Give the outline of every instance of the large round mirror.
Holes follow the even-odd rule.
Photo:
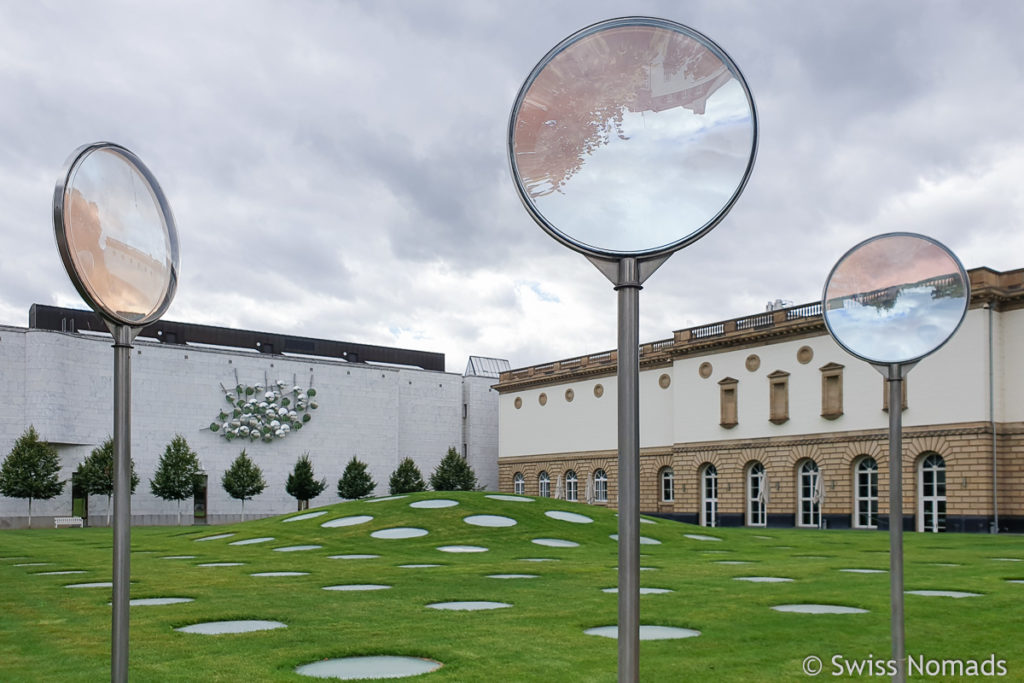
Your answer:
[[[970,298],[969,278],[959,260],[948,248],[931,238],[909,233],[891,233],[873,237],[852,248],[834,266],[825,284],[822,307],[825,323],[832,336],[842,347],[855,356],[875,364],[900,364],[914,362],[938,349],[953,335],[963,320]]]
[[[126,149],[111,143],[96,143],[84,146],[74,152],[56,186],[54,200],[54,224],[58,248],[66,270],[76,288],[88,304],[102,316],[116,324],[142,326],[158,319],[170,304],[176,288],[178,265],[178,240],[173,217],[162,191],[152,174],[136,156]]]
[[[601,22],[571,35],[549,52],[531,72],[516,98],[509,123],[508,152],[518,193],[534,219],[558,240],[583,253],[607,256],[668,254],[701,237],[723,218],[740,194],[750,174],[756,150],[757,127],[754,103],[741,73],[725,52],[704,35],[675,22],[645,17],[631,17]]]

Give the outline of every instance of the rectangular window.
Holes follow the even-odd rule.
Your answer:
[[[738,424],[738,402],[737,398],[738,380],[730,377],[727,377],[719,381],[720,391],[720,425],[725,428],[732,428]]]
[[[782,371],[776,371],[768,375],[770,386],[770,421],[775,424],[782,424],[789,420],[788,411],[788,381],[789,373]]]
[[[839,417],[843,414],[843,366],[835,363],[830,363],[820,368],[822,379],[821,416],[826,419],[833,420]]]

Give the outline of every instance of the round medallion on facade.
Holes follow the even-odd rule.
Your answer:
[[[758,370],[760,366],[760,360],[759,356],[755,354],[752,354],[747,357],[745,362],[745,366],[748,371],[753,372]]]
[[[698,371],[700,376],[705,379],[709,378],[713,372],[713,368],[711,362],[703,362],[699,367]]]
[[[570,388],[565,391],[565,400],[568,402],[572,402],[574,398],[574,389]]]
[[[602,397],[604,392],[603,384],[596,384],[593,390],[594,396],[598,398]]]
[[[813,358],[814,354],[812,349],[808,346],[803,346],[798,349],[797,354],[797,358],[798,362],[802,364],[806,364],[810,362]]]
[[[514,401],[514,405],[515,409],[519,409],[521,408],[523,403],[521,397],[516,397]]]
[[[660,387],[663,389],[668,389],[671,383],[671,377],[667,374],[662,374],[659,378],[658,382]]]
[[[547,402],[547,397],[546,393],[541,393],[538,398],[538,401],[541,406],[545,406]]]

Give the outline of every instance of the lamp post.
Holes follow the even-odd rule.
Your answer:
[[[823,318],[832,337],[844,350],[875,367],[887,380],[889,420],[889,502],[891,625],[892,657],[898,667],[893,681],[906,681],[906,662],[904,614],[902,481],[902,385],[907,373],[923,358],[937,350],[951,338],[963,321],[970,299],[970,282],[962,264],[950,250],[936,240],[921,235],[900,232],[884,234],[868,239],[849,250],[835,265],[826,280],[822,304]]]
[[[171,210],[157,180],[139,158],[125,148],[107,141],[82,146],[70,155],[56,185],[53,202],[53,218],[58,251],[70,279],[87,304],[102,318],[114,338],[114,404],[113,427],[114,461],[113,582],[111,649],[111,680],[119,683],[128,679],[130,552],[130,390],[130,352],[133,341],[143,327],[159,319],[169,306],[176,290],[179,261],[178,239]]]
[[[739,69],[719,46],[695,30],[668,20],[645,17],[626,17],[597,23],[568,36],[544,56],[522,84],[511,113],[508,131],[508,153],[515,186],[528,214],[554,239],[585,256],[612,282],[618,298],[617,382],[619,497],[618,675],[622,683],[639,680],[639,292],[648,277],[674,253],[704,236],[723,219],[740,195],[751,173],[757,146],[757,119],[753,99]]]

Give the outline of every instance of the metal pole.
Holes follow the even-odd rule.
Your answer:
[[[617,370],[618,406],[618,468],[619,472],[618,519],[619,538],[618,615],[618,683],[636,683],[639,679],[639,349],[639,292],[641,288],[637,260],[631,257],[619,260],[619,275],[615,288],[618,293],[618,347]]]
[[[130,542],[130,471],[131,467],[130,448],[130,357],[132,336],[132,327],[117,324],[112,330],[114,335],[114,493],[113,550],[113,576],[111,674],[111,683],[125,683],[128,678],[129,631]]]
[[[889,364],[888,369],[889,413],[889,507],[891,618],[892,657],[896,664],[897,672],[891,679],[897,683],[904,683],[906,679],[906,663],[904,617],[903,542],[902,481],[902,368],[900,364]]]

